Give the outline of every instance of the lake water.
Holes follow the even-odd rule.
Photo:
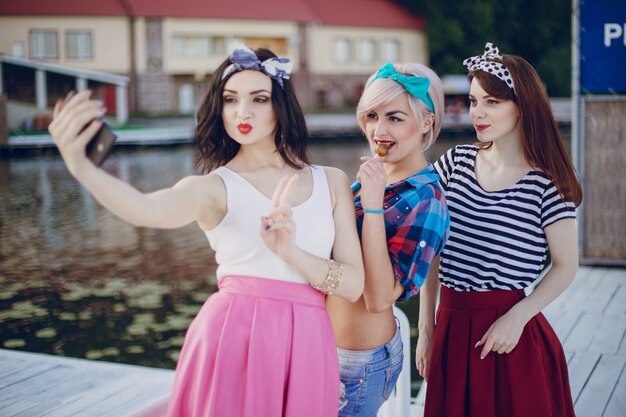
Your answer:
[[[206,298],[216,289],[214,255],[202,231],[195,224],[176,230],[160,230],[136,228],[116,218],[98,204],[69,174],[58,155],[50,155],[0,160],[0,347],[68,356],[167,368],[174,368],[186,329]],[[180,178],[195,173],[196,150],[191,145],[172,148],[116,149],[104,168],[146,192],[173,185]],[[359,156],[368,153],[363,139],[336,143],[327,140],[313,143],[310,150],[312,162],[340,167],[353,179],[359,164]],[[440,140],[427,155],[431,161],[454,144],[465,141],[458,139]],[[417,321],[418,303],[413,301],[401,305],[414,325]],[[416,333],[413,329],[413,346]]]

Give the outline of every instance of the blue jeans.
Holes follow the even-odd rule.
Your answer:
[[[395,334],[387,344],[373,349],[358,351],[337,348],[340,368],[341,390],[340,406],[343,405],[339,412],[339,417],[375,417],[382,404],[388,399],[392,392],[402,368],[403,356],[403,345],[398,327]]]

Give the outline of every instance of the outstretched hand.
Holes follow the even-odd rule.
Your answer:
[[[87,144],[100,128],[103,122],[99,119],[106,114],[101,102],[90,100],[91,92],[87,90],[77,94],[66,103],[61,100],[57,101],[54,108],[53,119],[48,128],[61,155],[71,173],[75,175],[85,163],[91,163],[84,152]]]
[[[288,260],[294,247],[295,237],[295,224],[292,218],[292,208],[289,202],[289,194],[292,188],[298,179],[298,175],[294,175],[290,177],[283,177],[279,182],[274,192],[272,199],[272,206],[269,215],[261,218],[261,224],[260,233],[263,240],[267,247],[283,259]]]

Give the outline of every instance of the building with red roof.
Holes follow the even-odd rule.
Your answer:
[[[424,20],[389,0],[274,0],[267,2],[248,0],[211,1],[201,0],[101,0],[97,2],[85,2],[81,0],[0,2],[0,52],[28,59],[130,76],[131,82],[131,108],[144,113],[192,113],[200,100],[208,79],[236,43],[242,42],[252,48],[267,47],[279,55],[290,57],[294,63],[294,81],[300,101],[307,108],[342,108],[353,107],[368,76],[386,61],[428,63]],[[4,85],[11,82],[12,71],[4,71]]]

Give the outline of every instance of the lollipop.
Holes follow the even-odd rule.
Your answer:
[[[384,144],[380,143],[379,142],[376,146],[375,150],[378,157],[383,157],[387,155],[388,151],[388,146]]]

